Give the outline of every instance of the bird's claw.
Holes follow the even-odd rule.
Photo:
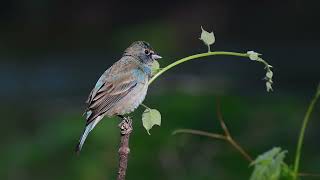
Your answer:
[[[132,127],[132,119],[129,117],[124,117],[122,121],[119,125],[120,131],[122,135],[128,134],[132,132],[133,128]]]

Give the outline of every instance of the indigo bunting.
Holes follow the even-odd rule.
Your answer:
[[[112,117],[113,116],[117,116],[124,119],[124,115],[134,111],[143,101],[146,95],[148,87],[148,81],[151,76],[151,68],[153,61],[162,57],[155,53],[149,43],[142,41],[136,41],[131,44],[124,52],[121,59],[116,62],[102,74],[89,96],[86,102],[88,104],[84,114],[86,117],[86,124],[85,129],[75,150],[79,153],[87,137],[90,132],[104,116]]]

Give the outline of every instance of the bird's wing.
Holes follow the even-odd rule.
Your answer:
[[[87,117],[87,125],[93,120],[100,115],[105,113],[111,108],[120,100],[130,92],[137,84],[137,80],[133,74],[132,68],[134,68],[134,64],[129,64],[127,63],[119,65],[115,64],[109,69],[104,73],[104,78],[103,80],[100,78],[97,84],[98,84],[100,80],[101,85],[95,87],[90,94],[87,103],[88,103],[88,107],[86,111]]]

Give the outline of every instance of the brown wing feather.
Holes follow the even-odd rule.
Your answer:
[[[87,124],[88,124],[93,120],[100,115],[105,113],[112,108],[115,104],[129,93],[133,87],[135,87],[137,83],[135,80],[129,78],[131,77],[129,74],[127,75],[129,80],[123,81],[119,83],[118,81],[116,85],[116,83],[106,82],[95,95],[94,97],[91,97],[91,100],[88,105],[88,110],[86,111],[91,111],[91,115],[87,118]]]
[[[124,57],[118,61],[114,64],[107,70],[105,72],[101,77],[98,82],[103,82],[100,88],[94,88],[91,92],[88,98],[87,103],[87,108],[85,113],[91,110],[90,116],[87,116],[87,124],[93,120],[100,115],[105,113],[113,107],[116,103],[130,92],[132,88],[136,86],[137,83],[132,73],[132,69],[139,67],[138,61],[131,57]]]

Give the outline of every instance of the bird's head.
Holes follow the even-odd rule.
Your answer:
[[[150,45],[150,44],[144,41],[137,41],[135,42],[134,42],[125,50],[124,55],[127,55],[132,56],[139,59],[142,63],[148,64],[152,64],[154,60],[162,58],[161,56],[160,56],[156,53],[155,52]]]

